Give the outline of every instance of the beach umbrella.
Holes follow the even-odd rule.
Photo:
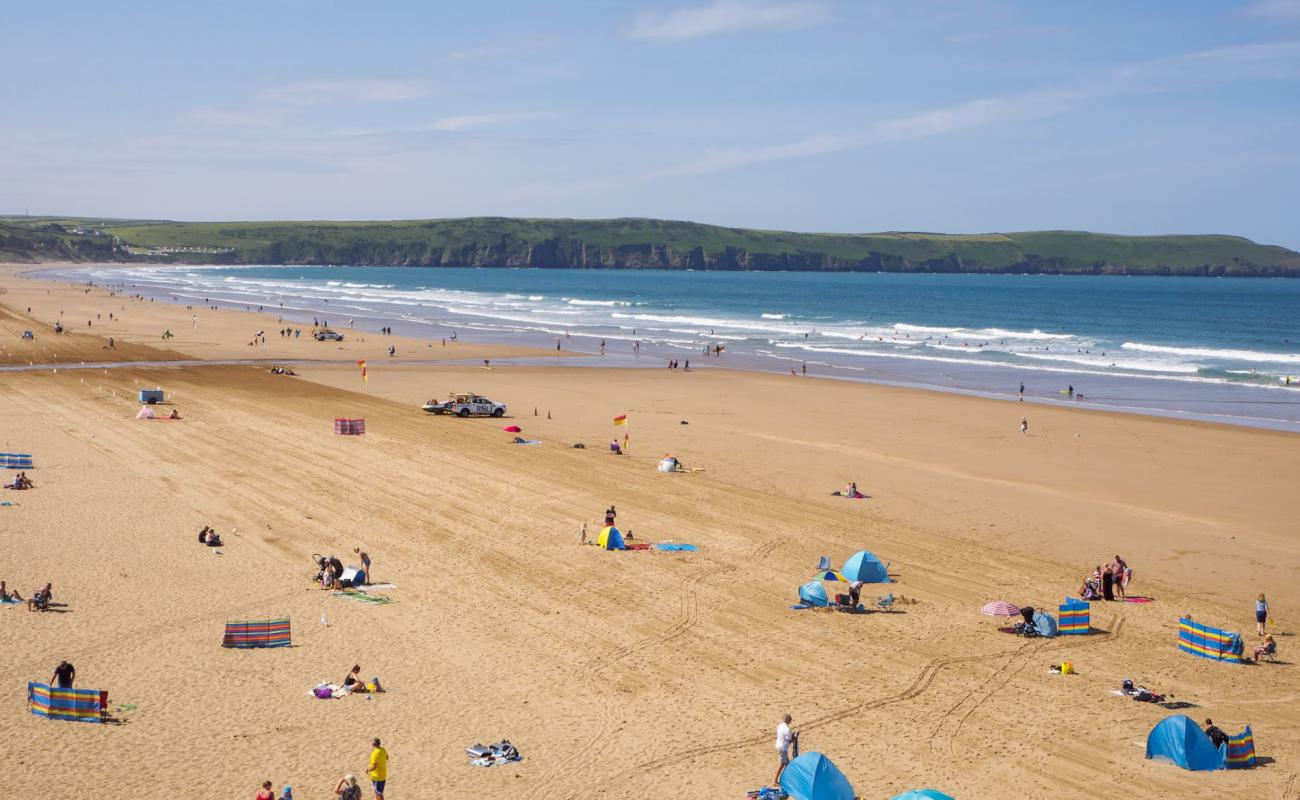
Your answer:
[[[522,428],[516,425],[510,425],[503,428],[505,432],[517,433],[522,432]]]
[[[866,583],[886,583],[890,582],[886,566],[878,557],[866,550],[855,553],[846,560],[840,573],[849,581],[862,581]]]
[[[980,610],[982,614],[990,616],[1013,617],[1019,615],[1020,611],[1019,607],[1014,604],[1007,601],[1000,600],[990,602],[984,605]]]
[[[813,577],[814,580],[827,581],[834,581],[847,582],[847,579],[835,570],[824,570],[822,571],[818,571]]]
[[[895,796],[890,800],[955,800],[954,798],[937,790],[936,789],[925,789],[911,790]]]

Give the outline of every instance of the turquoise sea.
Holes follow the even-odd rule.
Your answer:
[[[405,334],[501,340],[596,354],[604,340],[608,363],[662,366],[669,359],[692,359],[694,366],[728,366],[775,371],[808,368],[809,374],[930,387],[998,396],[1015,396],[1022,381],[1032,402],[1067,402],[1300,430],[1300,280],[1046,276],[943,275],[346,267],[174,267],[150,266],[47,270],[61,278],[107,284],[182,303],[277,308],[288,319],[375,330],[386,324]],[[704,357],[705,347],[724,346],[721,357]],[[1082,400],[1060,394],[1072,385]]]

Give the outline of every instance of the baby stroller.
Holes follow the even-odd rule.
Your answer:
[[[1025,607],[1020,610],[1023,621],[1015,624],[1014,628],[1017,634],[1021,635],[1027,638],[1038,638],[1040,634],[1033,621],[1035,610],[1033,607]]]

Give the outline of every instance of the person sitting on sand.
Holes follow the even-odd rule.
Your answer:
[[[1265,636],[1265,644],[1255,647],[1253,651],[1253,660],[1257,665],[1260,661],[1261,656],[1267,655],[1271,656],[1276,655],[1277,649],[1276,643],[1272,634]],[[4,587],[0,582],[0,591]]]
[[[260,790],[256,795],[256,800],[276,800],[272,782],[268,780],[263,782]]]
[[[361,788],[353,774],[346,774],[339,781],[334,791],[335,795],[341,800],[361,800],[362,794]]]
[[[385,692],[376,676],[369,685],[360,677],[360,665],[355,665],[345,678],[343,684],[344,690],[350,693],[365,693],[369,692],[380,693]]]
[[[19,472],[14,478],[12,482],[4,488],[16,490],[25,490],[34,488],[34,484],[27,476],[25,472]]]
[[[9,603],[20,603],[24,601],[16,590],[10,594],[7,590],[5,581],[0,580],[0,602]]]
[[[611,440],[610,447],[610,451],[616,455],[621,455],[622,453],[621,447],[617,439],[613,439],[615,440]]]
[[[178,411],[178,410],[173,409],[170,413],[167,419],[174,420],[181,420],[182,418]]]

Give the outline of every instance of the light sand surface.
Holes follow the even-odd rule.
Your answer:
[[[400,367],[377,364],[364,394],[353,365],[303,367],[299,379],[270,375],[261,367],[151,367],[0,375],[0,449],[36,454],[35,491],[3,494],[19,505],[0,509],[0,576],[25,594],[50,579],[65,614],[0,608],[0,669],[12,679],[0,706],[0,736],[13,794],[68,797],[249,797],[263,779],[294,785],[296,798],[326,797],[341,773],[362,771],[374,735],[392,752],[389,798],[731,798],[772,780],[774,724],[788,711],[807,749],[830,754],[865,799],[930,785],[960,798],[1185,797],[1294,797],[1300,718],[1292,636],[1280,636],[1281,664],[1234,666],[1188,657],[1174,648],[1180,612],[1254,636],[1253,595],[1268,591],[1282,632],[1291,633],[1300,555],[1293,513],[1300,460],[1296,435],[722,370]],[[1143,759],[1146,732],[1170,711],[1110,695],[1125,677],[1174,695],[1231,732],[1252,723],[1263,765],[1254,770],[1198,775]],[[1134,592],[1154,596],[1152,604],[1094,603],[1094,635],[1033,642],[1002,634],[977,609],[992,598],[1052,608],[1118,551],[1135,567]],[[864,547],[891,561],[898,612],[857,616],[786,608],[823,553],[837,562]],[[138,707],[108,726],[43,721],[26,713],[22,687],[66,657],[78,667],[78,683]],[[358,544],[373,554],[376,579],[397,583],[391,606],[370,607],[330,597],[309,584],[311,552],[350,556]],[[594,534],[609,503],[638,540],[697,543],[699,553],[607,552],[576,544],[582,523]],[[283,650],[222,650],[224,621],[291,615],[295,647]],[[435,418],[418,410],[421,401],[466,388],[510,405],[508,420]],[[340,680],[354,662],[391,689],[384,695],[318,702],[306,693],[320,679]],[[504,737],[520,746],[525,762],[486,770],[465,765],[463,747]],[[163,385],[184,421],[135,421],[135,389]],[[629,413],[632,456],[609,455],[613,415]],[[333,436],[334,416],[365,417],[366,437]],[[659,475],[655,461],[669,450],[701,473]],[[218,556],[194,540],[203,523],[216,526],[228,543]],[[856,502],[829,496],[851,479],[872,497]],[[541,446],[514,446],[501,426],[514,422]],[[1069,659],[1080,675],[1052,676],[1047,665]]]
[[[0,364],[18,364],[91,361],[140,361],[202,358],[212,360],[255,359],[268,361],[305,359],[346,361],[388,359],[388,347],[395,347],[394,358],[432,360],[499,358],[514,356],[554,357],[554,350],[474,343],[472,334],[461,330],[456,341],[416,339],[351,328],[346,317],[325,319],[332,329],[344,334],[344,342],[313,340],[311,325],[285,320],[270,306],[262,313],[251,312],[152,301],[133,297],[131,291],[31,279],[23,276],[33,271],[32,265],[0,265],[0,301],[8,310],[0,315]],[[282,337],[279,332],[287,327],[302,331],[299,337]],[[22,330],[33,330],[35,340],[21,340]],[[66,332],[58,336],[54,333],[55,322],[62,322]],[[114,337],[114,348],[108,350],[106,337]],[[263,332],[266,340],[254,342],[257,332]],[[173,335],[164,340],[164,331]]]

